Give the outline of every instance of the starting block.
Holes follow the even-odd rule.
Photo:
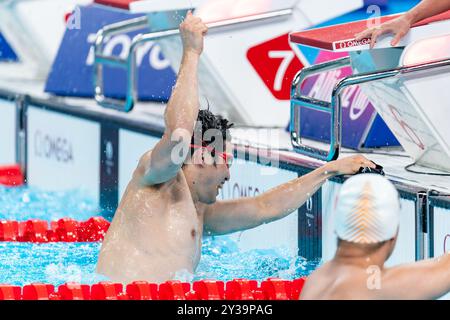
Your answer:
[[[341,51],[349,51],[349,57],[304,68],[295,77],[291,94],[291,137],[294,148],[299,152],[323,160],[337,159],[341,145],[341,93],[350,86],[359,85],[363,92],[367,95],[382,118],[405,150],[414,160],[416,164],[439,170],[450,171],[450,130],[445,121],[450,105],[450,93],[448,89],[450,82],[450,11],[417,23],[395,48],[390,46],[392,35],[385,35],[381,37],[373,50],[369,50],[369,39],[355,41],[354,35],[370,26],[370,21],[366,20],[294,33],[290,34],[290,41],[296,45],[305,45],[336,52]],[[302,107],[331,113],[331,139],[330,150],[324,151],[301,143],[300,112]],[[305,79],[313,75],[337,69],[351,65],[353,74],[336,83],[330,102],[314,99],[303,94],[302,85]],[[396,18],[397,16],[381,17],[381,22]]]

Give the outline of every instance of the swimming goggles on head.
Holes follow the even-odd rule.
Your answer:
[[[232,154],[224,152],[219,152],[213,149],[215,148],[208,146],[203,146],[194,144],[190,144],[190,147],[196,149],[204,149],[210,152],[211,154],[214,150],[215,155],[221,158],[227,166],[229,169],[231,166],[233,161],[233,157],[234,158]]]

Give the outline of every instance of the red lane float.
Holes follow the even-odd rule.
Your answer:
[[[159,300],[196,300],[196,296],[194,293],[190,293],[190,283],[183,283],[179,281],[168,281],[159,285]]]
[[[101,217],[93,217],[88,220],[80,222],[70,218],[63,218],[49,223],[44,220],[34,219],[21,222],[14,221],[0,220],[0,241],[7,241],[30,242],[38,243],[57,242],[95,242],[102,241],[110,225],[108,221]]]
[[[59,241],[66,242],[77,242],[79,238],[79,234],[78,232],[80,228],[80,223],[70,218],[63,218],[54,223],[52,228],[54,231]]]
[[[33,219],[34,220],[30,220],[26,221],[25,226],[23,230],[23,234],[19,235],[23,242],[48,242],[47,233],[49,229],[48,222],[43,220]]]
[[[17,241],[17,240],[19,233],[19,223],[16,221],[6,221],[2,220],[4,221],[0,221],[0,241]]]
[[[127,293],[130,300],[158,300],[158,285],[156,284],[152,284],[145,281],[136,281],[132,283],[127,285],[126,289],[126,293]]]
[[[0,285],[0,300],[22,300],[21,287],[17,286],[5,285]]]
[[[304,276],[303,278],[297,279],[296,278],[293,282],[292,280],[291,296],[291,300],[299,300],[300,296],[300,294],[304,286],[306,279]]]
[[[11,186],[20,186],[24,184],[24,179],[22,171],[19,165],[11,165],[9,166],[0,166],[0,185]]]
[[[223,300],[225,295],[224,282],[220,281],[208,280],[204,280],[202,281],[198,281],[193,283],[193,291],[197,293],[197,298],[200,300]]]
[[[272,278],[262,282],[260,288],[256,280],[238,279],[226,282],[211,280],[196,281],[192,284],[178,281],[169,281],[159,284],[149,283],[145,281],[136,281],[127,285],[125,291],[122,283],[100,282],[91,286],[77,283],[67,283],[59,286],[56,292],[53,285],[38,283],[29,284],[23,287],[0,284],[0,300],[276,300],[298,300],[306,278],[297,279],[292,281]]]
[[[106,282],[102,282],[95,284],[91,287],[91,300],[128,300],[127,294],[123,292],[123,285],[118,283]]]
[[[91,290],[89,285],[84,285],[71,282],[73,283],[67,283],[59,286],[58,289],[58,294],[62,301],[63,300],[91,300]]]
[[[80,223],[78,230],[78,241],[83,242],[93,242],[102,241],[109,227],[110,223],[102,217],[93,217],[85,221]]]
[[[23,300],[51,300],[56,297],[56,295],[54,291],[54,286],[50,284],[34,283],[35,284],[26,285],[23,287],[22,296]]]
[[[258,284],[256,280],[236,279],[232,281],[226,283],[225,299],[230,300],[259,300],[258,298],[263,299],[262,291],[258,292],[260,293],[259,297],[257,292],[258,288]]]
[[[261,288],[267,300],[289,300],[291,296],[291,282],[285,280],[273,278],[269,278],[269,279],[261,283]]]

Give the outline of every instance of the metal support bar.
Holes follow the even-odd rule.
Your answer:
[[[417,193],[416,197],[415,206],[415,211],[416,239],[415,252],[416,261],[422,260],[427,257],[427,249],[426,245],[427,243],[426,239],[427,235],[427,217],[429,204],[428,197],[428,191],[422,191]]]
[[[27,181],[27,167],[26,144],[26,126],[25,101],[26,97],[22,95],[18,95],[15,97],[16,117],[16,162],[21,166],[22,172],[24,176],[25,182]]]
[[[291,126],[290,124],[291,140],[294,148],[297,152],[323,160],[329,161],[337,158],[338,156],[341,139],[339,132],[332,129],[336,127],[336,120],[340,118],[341,110],[335,110],[329,102],[308,97],[302,94],[301,88],[304,81],[308,78],[314,75],[346,67],[350,65],[350,58],[346,57],[337,60],[329,61],[304,68],[297,73],[292,83],[291,90]],[[331,114],[331,130],[330,134],[331,140],[330,149],[328,152],[302,144],[301,141],[301,111],[300,107],[305,107],[311,109],[329,113]]]
[[[131,111],[137,99],[136,51],[139,46],[147,42],[176,35],[180,33],[179,29],[170,29],[138,35],[134,38],[130,47],[127,58],[123,60],[116,57],[103,55],[103,47],[106,36],[114,34],[128,32],[148,26],[148,18],[144,17],[125,21],[106,26],[97,33],[97,38],[95,42],[94,75],[95,99],[98,104],[105,107],[127,112]],[[121,67],[127,69],[127,79],[126,100],[125,101],[104,97],[103,66],[104,64]],[[209,23],[207,25],[209,29],[214,29],[246,23],[260,21],[268,19],[287,16],[292,14],[293,9],[284,9],[265,13],[244,17],[225,20]]]
[[[292,84],[291,93],[291,139],[294,149],[299,153],[324,161],[331,161],[338,158],[341,145],[342,135],[342,116],[341,95],[344,89],[350,86],[362,84],[395,77],[401,75],[406,75],[430,70],[450,66],[450,59],[430,62],[422,64],[401,67],[393,69],[368,73],[363,73],[349,76],[340,80],[334,87],[331,99],[331,104],[327,102],[310,98],[301,94],[301,86],[303,81],[309,76],[339,68],[348,65],[350,62],[349,58],[344,58],[302,69],[296,76]],[[301,138],[300,115],[301,107],[305,107],[321,111],[328,112],[331,114],[331,138],[329,151],[322,150],[317,148],[305,145],[301,143]]]

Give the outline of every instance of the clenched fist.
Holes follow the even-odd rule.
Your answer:
[[[196,17],[189,11],[185,19],[180,25],[180,31],[184,49],[184,53],[194,53],[198,55],[202,54],[203,48],[203,39],[209,28],[204,24],[200,18]]]

